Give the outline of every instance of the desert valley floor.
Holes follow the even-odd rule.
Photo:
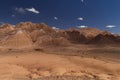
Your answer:
[[[76,45],[78,46],[64,47],[53,47],[55,48],[47,47],[45,48],[40,50],[22,51],[15,50],[1,51],[0,54],[0,80],[120,80],[120,48],[115,46],[99,46],[99,47],[88,45]]]

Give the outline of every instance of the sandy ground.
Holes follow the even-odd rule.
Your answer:
[[[7,53],[2,53],[2,55],[0,55],[0,80],[29,80],[27,79],[34,80],[39,80],[39,78],[47,77],[60,76],[67,76],[81,77],[81,78],[82,79],[78,79],[79,80],[87,80],[87,79],[83,79],[82,78],[84,77],[88,78],[88,79],[89,80],[120,80],[120,62],[118,61],[119,62],[100,60],[96,58],[89,57],[75,56],[60,55],[52,54],[46,54],[46,52],[42,52],[32,51],[30,52],[12,52],[5,54]],[[65,80],[60,78],[58,79],[54,79],[46,78],[42,80]],[[77,80],[76,78],[71,80]],[[65,79],[67,80],[70,78],[68,77],[68,79]]]

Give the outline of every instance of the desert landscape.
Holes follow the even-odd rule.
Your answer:
[[[120,35],[116,34],[113,34],[107,31],[100,30],[95,28],[82,28],[78,29],[70,28],[66,30],[58,29],[54,29],[50,26],[49,26],[44,23],[43,23],[22,22],[15,25],[8,24],[4,24],[0,26],[0,80],[120,80]]]

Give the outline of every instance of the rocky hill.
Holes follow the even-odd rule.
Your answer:
[[[71,44],[115,44],[119,45],[120,41],[120,36],[118,35],[111,34],[110,32],[104,31],[99,30],[95,28],[87,28],[75,29],[61,30],[51,29],[53,28],[49,26],[44,23],[38,23],[40,24],[29,22],[23,22],[15,25],[8,24],[4,24],[0,26],[0,47],[4,48],[15,49],[22,49],[29,48],[29,49],[33,48],[37,48],[45,46],[69,46]]]

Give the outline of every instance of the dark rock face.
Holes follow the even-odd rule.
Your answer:
[[[72,30],[74,31],[66,31],[66,32],[68,36],[68,40],[69,40],[73,43],[84,43],[88,40],[87,39],[84,35],[80,34],[80,32],[76,30]]]
[[[104,34],[106,35],[100,34],[98,35],[89,41],[88,43],[93,44],[115,44],[119,43],[119,38],[114,36],[115,35],[109,34]]]

